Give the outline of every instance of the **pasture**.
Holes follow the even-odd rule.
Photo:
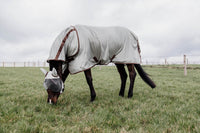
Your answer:
[[[94,85],[97,95],[96,99],[92,104],[90,101],[90,92],[83,73],[69,76],[65,83],[65,92],[59,97],[57,105],[53,106],[46,103],[47,98],[47,94],[43,86],[43,81],[44,77],[38,68],[0,68],[0,133],[13,132],[19,133],[26,132],[49,132],[47,133],[56,132],[153,132],[200,132],[200,69],[189,69],[186,78],[183,74],[183,69],[169,68],[165,68],[143,67],[151,76],[157,85],[157,88],[153,89],[153,90],[142,81],[138,74],[135,81],[134,94],[132,99],[127,98],[129,83],[126,86],[125,97],[123,98],[118,96],[120,85],[120,77],[115,67],[108,67],[102,66],[100,71],[99,67],[92,68],[93,80]]]

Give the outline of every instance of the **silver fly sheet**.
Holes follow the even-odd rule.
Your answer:
[[[95,27],[79,25],[75,25],[77,26],[72,26],[66,29],[59,34],[53,44],[50,51],[50,55],[47,61],[54,60],[60,60],[64,62],[68,61],[69,57],[74,59],[68,63],[68,68],[71,74],[74,74],[88,69],[98,64],[101,65],[107,64],[111,62],[115,63],[130,64],[140,64],[141,61],[140,56],[140,50],[137,36],[134,33],[127,29],[122,27]]]

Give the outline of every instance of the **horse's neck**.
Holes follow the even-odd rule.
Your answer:
[[[50,63],[50,70],[51,72],[53,68],[55,68],[57,72],[57,73],[62,80],[62,63],[64,62],[60,61],[50,61],[49,65]]]

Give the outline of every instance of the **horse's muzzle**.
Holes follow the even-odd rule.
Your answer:
[[[54,98],[49,99],[51,98],[48,98],[47,103],[52,104],[56,105],[55,104],[57,103],[57,99],[59,98],[52,97]]]

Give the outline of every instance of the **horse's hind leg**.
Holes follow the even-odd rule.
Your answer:
[[[93,86],[92,79],[91,69],[87,69],[89,70],[84,71],[86,79],[90,89],[91,98],[91,102],[95,100],[96,94],[96,93]]]
[[[121,86],[119,94],[119,96],[122,96],[123,98],[124,94],[125,88],[127,77],[126,70],[125,72],[124,64],[116,64],[117,69],[120,75],[121,81]]]
[[[136,77],[136,73],[134,67],[134,65],[132,64],[127,64],[128,69],[129,73],[130,83],[128,95],[128,98],[131,98],[133,96],[133,92],[134,82]]]

